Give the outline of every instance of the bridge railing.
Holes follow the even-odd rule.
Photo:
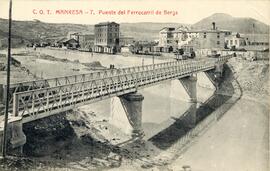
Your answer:
[[[33,116],[33,118],[40,113],[51,112],[62,109],[88,102],[95,101],[117,95],[121,95],[141,88],[158,82],[176,78],[179,78],[187,76],[193,73],[214,68],[216,63],[216,59],[211,60],[202,60],[183,63],[178,61],[158,64],[154,66],[133,67],[122,70],[113,70],[117,73],[106,77],[74,83],[51,87],[44,88],[22,92],[14,93],[13,112],[14,116]]]
[[[13,93],[28,91],[36,89],[40,89],[48,87],[52,87],[69,84],[78,82],[82,82],[97,79],[106,77],[110,76],[114,76],[123,73],[127,73],[143,71],[148,70],[154,67],[155,68],[161,67],[164,65],[157,64],[153,64],[155,65],[151,65],[137,66],[118,69],[109,69],[83,74],[79,74],[66,76],[37,80],[27,81],[16,83],[10,84],[10,88],[8,92],[9,98],[9,103],[12,104],[13,100]],[[169,65],[173,63],[174,62],[166,62],[162,64]],[[185,63],[190,63],[190,61],[182,61],[183,65]],[[3,85],[4,92],[6,89],[6,85]],[[5,98],[4,96],[3,100],[4,102]]]
[[[171,70],[171,72],[181,72],[181,75],[188,71],[197,72],[192,69],[204,69],[208,67],[210,63],[212,68],[216,63],[223,62],[230,58],[232,56],[224,56],[226,57],[214,58],[208,58],[203,60],[183,61],[179,61],[169,62],[152,65],[139,66],[119,69],[106,70],[104,71],[87,74],[74,75],[70,76],[48,79],[29,82],[18,83],[22,85],[44,85],[42,86],[35,86],[39,89],[28,89],[21,92],[15,92],[12,97],[14,100],[12,108],[10,111],[17,115],[25,115],[39,113],[44,107],[48,111],[55,106],[46,106],[44,100],[49,104],[53,104],[59,107],[60,106],[55,104],[64,102],[68,103],[68,99],[72,97],[75,93],[76,97],[80,96],[82,99],[89,98],[84,95],[86,94],[76,95],[75,91],[87,91],[88,95],[90,90],[94,90],[95,89],[102,94],[105,90],[112,94],[118,89],[120,84],[127,89],[137,88],[141,86],[140,82],[147,83],[144,78],[150,79],[152,82],[154,77],[156,82],[164,79],[168,79],[167,77],[163,78],[165,76],[172,73],[166,73]],[[95,85],[94,88],[90,88],[85,84]],[[95,98],[99,97],[94,95],[92,91],[90,97],[94,96]],[[50,81],[56,84],[49,84]],[[122,88],[120,91],[126,90]],[[98,87],[104,87],[101,89]],[[112,93],[111,90],[115,90]]]

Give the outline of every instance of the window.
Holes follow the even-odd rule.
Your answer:
[[[217,41],[217,45],[221,44],[220,43],[220,41]]]
[[[206,31],[204,34],[204,38],[206,38]]]
[[[235,41],[235,45],[239,44],[238,43],[236,39]]]
[[[234,44],[233,43],[233,40],[230,40],[230,45]]]

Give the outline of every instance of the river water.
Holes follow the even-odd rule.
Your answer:
[[[171,81],[168,81],[139,91],[144,97],[142,112],[142,124],[145,135],[144,139],[149,139],[175,122],[175,118],[179,118],[183,114],[189,109],[191,105],[188,101],[188,96],[181,84],[176,92],[172,92]],[[92,54],[85,52],[44,49],[38,49],[36,53],[43,53],[62,59],[67,59],[71,61],[78,60],[82,63],[89,63],[95,61],[100,61],[103,66],[108,66],[113,63],[117,67],[125,67],[142,65],[142,63],[145,65],[153,63],[153,59],[148,57],[133,57],[131,56],[127,57],[120,55]],[[39,74],[46,78],[90,72],[82,69],[84,67],[78,63],[63,62],[46,60],[42,59],[38,59],[34,56],[15,56],[15,58],[21,61],[23,65],[27,67],[33,73]],[[202,72],[197,75],[198,80],[197,93],[198,102],[197,107],[213,95],[214,91],[212,84]],[[110,118],[110,98],[87,106],[88,109],[105,118]],[[174,60],[172,59],[155,59],[154,62],[159,63]],[[177,93],[179,97],[178,99],[171,98],[171,93]],[[79,68],[79,71],[74,71],[73,68]]]

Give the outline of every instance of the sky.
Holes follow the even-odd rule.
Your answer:
[[[37,19],[44,22],[57,23],[68,23],[89,24],[93,24],[104,21],[115,21],[120,23],[127,22],[172,22],[192,24],[215,13],[226,13],[235,17],[248,17],[253,18],[270,25],[270,0],[13,0],[13,20],[30,20]],[[158,10],[162,12],[161,15],[99,15],[98,10],[109,11],[113,10],[117,12],[120,10],[125,11],[129,10],[134,11],[139,11],[154,10],[155,12]],[[0,18],[8,18],[8,0],[0,0]],[[55,14],[55,10],[82,10],[84,14],[75,15],[65,14],[67,15],[59,14]],[[85,11],[89,11],[94,10],[95,15],[85,14]],[[173,12],[169,14],[164,15],[164,10],[171,11]],[[47,10],[50,10],[50,15],[46,14]],[[39,14],[39,11],[43,11],[45,14]],[[178,15],[171,15],[176,13]]]

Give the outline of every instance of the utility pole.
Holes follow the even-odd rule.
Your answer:
[[[4,160],[6,158],[6,154],[7,138],[7,132],[8,118],[9,100],[9,96],[10,78],[10,70],[11,52],[11,33],[12,15],[12,0],[10,0],[9,3],[9,22],[8,45],[7,63],[7,73],[6,84],[7,84],[6,88],[5,97],[6,97],[5,102],[5,113],[4,128],[2,149],[2,156]]]
[[[155,69],[155,66],[154,55],[152,55],[152,59],[153,69]]]
[[[252,32],[253,30],[253,41],[255,45],[255,24],[253,23],[252,28],[253,26]]]

